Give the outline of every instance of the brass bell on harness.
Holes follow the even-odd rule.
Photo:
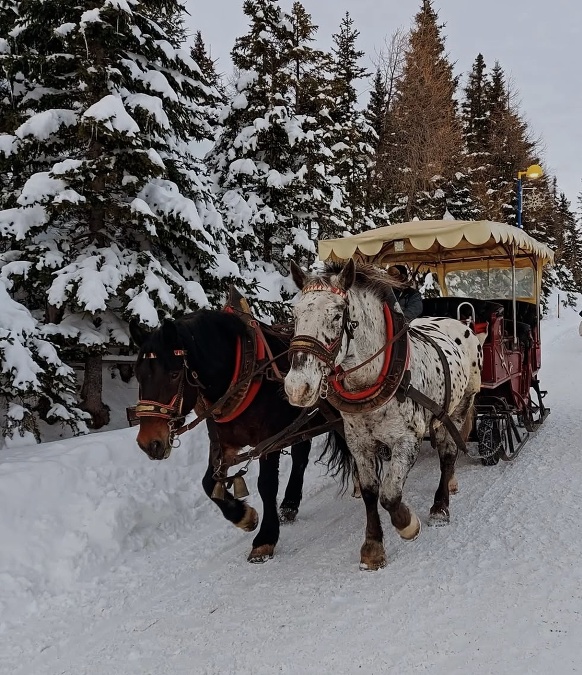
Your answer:
[[[224,500],[226,491],[223,482],[217,480],[214,487],[211,495],[211,499]]]
[[[245,481],[242,475],[238,475],[234,477],[233,484],[233,491],[235,499],[241,499],[250,495]]]

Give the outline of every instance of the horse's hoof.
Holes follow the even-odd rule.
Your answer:
[[[298,508],[288,507],[281,507],[279,513],[279,519],[281,524],[285,524],[294,523],[296,519],[298,512]]]
[[[386,566],[386,559],[384,549],[381,542],[373,541],[368,541],[363,544],[361,550],[360,563],[359,568],[363,571],[376,571]]]
[[[273,558],[274,554],[275,545],[266,544],[253,548],[248,557],[248,562],[255,564],[262,564]]]
[[[243,518],[237,523],[235,523],[236,526],[246,532],[250,532],[256,529],[259,521],[258,513],[254,508],[249,506],[250,505],[245,504],[245,512]]]
[[[372,562],[367,562],[361,561],[359,565],[360,571],[377,571],[382,568],[386,567],[387,562],[384,558],[383,560]]]
[[[450,515],[448,509],[444,508],[446,509],[441,509],[430,514],[428,524],[431,527],[440,527],[448,525],[450,521]]]
[[[401,538],[406,541],[411,542],[415,540],[419,537],[422,528],[420,519],[413,512],[411,515],[411,521],[408,526],[401,530],[397,530]]]

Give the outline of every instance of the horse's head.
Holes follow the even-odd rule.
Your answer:
[[[199,392],[188,369],[187,352],[184,341],[180,335],[176,322],[165,320],[161,327],[151,332],[141,328],[134,320],[130,324],[130,333],[134,341],[140,349],[135,372],[139,384],[140,396],[137,412],[140,424],[137,442],[141,449],[152,459],[160,460],[168,457],[171,451],[172,431],[177,422],[193,409]]]
[[[295,322],[295,334],[291,348],[291,367],[285,379],[285,391],[291,404],[296,406],[307,407],[314,405],[319,398],[322,385],[327,375],[345,358],[349,342],[349,335],[352,328],[349,316],[348,292],[355,280],[356,271],[354,261],[350,259],[339,273],[330,277],[309,277],[295,264],[291,263],[291,273],[294,281],[302,293],[294,308]]]

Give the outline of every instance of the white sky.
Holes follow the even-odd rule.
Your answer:
[[[445,27],[446,44],[451,60],[456,61],[456,73],[466,73],[478,52],[482,52],[489,68],[498,60],[519,91],[524,113],[535,135],[542,136],[545,149],[544,169],[558,177],[559,186],[574,203],[582,188],[582,88],[577,73],[582,62],[582,3],[577,0],[524,1],[492,0],[483,3],[472,0],[436,0],[434,4]],[[345,10],[350,12],[361,35],[359,45],[366,53],[364,64],[372,69],[374,56],[382,47],[385,37],[389,36],[399,27],[409,27],[420,5],[419,0],[302,0],[319,28],[319,39],[321,46],[328,48]],[[228,74],[231,69],[229,53],[237,36],[245,34],[247,23],[242,11],[243,0],[186,0],[192,28],[201,30],[214,58],[219,58],[219,70]],[[290,8],[293,0],[280,0],[285,9]]]

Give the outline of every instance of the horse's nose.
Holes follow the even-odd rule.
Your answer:
[[[146,451],[151,460],[159,460],[163,459],[165,454],[164,447],[161,441],[157,440],[152,440],[149,444]]]
[[[286,382],[285,388],[289,401],[293,405],[302,405],[302,402],[311,399],[313,390],[312,387],[309,383],[303,383],[295,385],[287,384]]]

